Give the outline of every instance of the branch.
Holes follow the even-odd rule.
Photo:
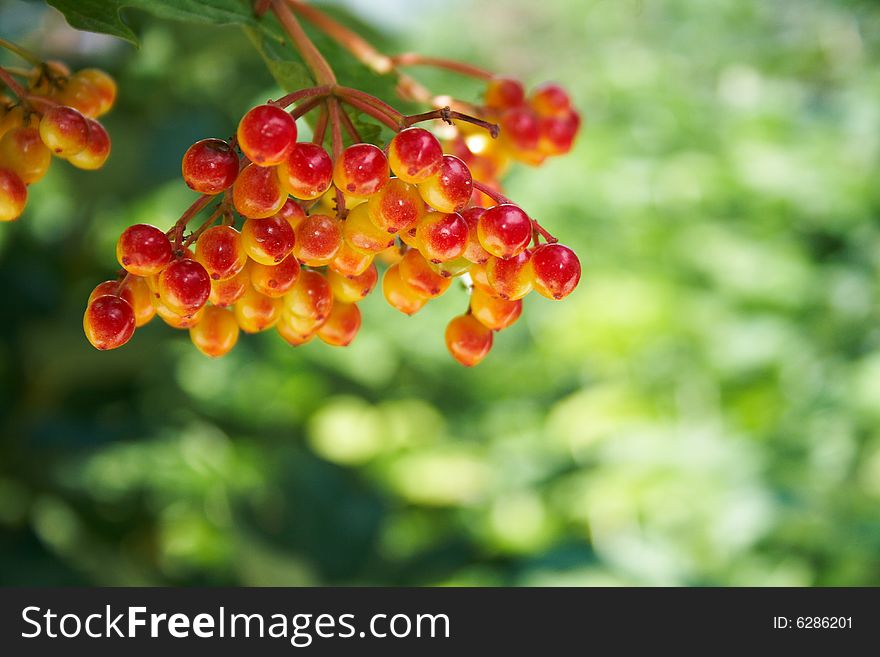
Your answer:
[[[304,31],[292,11],[283,0],[272,0],[271,8],[309,69],[313,74],[318,85],[332,85],[336,83],[336,78],[332,68]]]

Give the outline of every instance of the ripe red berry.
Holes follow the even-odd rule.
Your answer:
[[[510,301],[494,297],[482,288],[475,286],[471,293],[470,310],[472,315],[485,326],[494,331],[500,331],[512,325],[521,316],[523,304],[522,300]]]
[[[241,234],[234,228],[230,226],[213,226],[205,231],[198,239],[196,243],[195,259],[203,265],[212,280],[226,280],[238,274],[244,267],[249,257],[245,251]]]
[[[557,243],[539,245],[534,251],[531,260],[533,274],[534,288],[538,293],[545,297],[557,300],[564,298],[574,290],[580,280],[581,266],[578,258],[574,251],[567,247]]]
[[[17,219],[23,211],[27,200],[27,189],[25,185],[15,173],[5,168],[0,168],[0,222],[7,222]]]
[[[170,309],[159,299],[154,299],[153,303],[156,310],[156,314],[169,326],[176,329],[189,329],[199,324],[204,316],[208,306],[203,306],[194,312],[184,315],[178,314]]]
[[[281,182],[276,168],[259,166],[251,164],[240,171],[233,186],[233,202],[236,210],[243,216],[249,218],[263,218],[272,216],[279,212],[287,199],[287,194]]]
[[[235,319],[242,330],[248,333],[257,333],[273,327],[280,319],[283,303],[281,298],[269,297],[258,292],[253,287],[249,287],[234,306]]]
[[[556,83],[548,82],[540,85],[534,89],[529,98],[529,104],[536,113],[541,116],[556,116],[568,113],[571,107],[571,100],[567,92]]]
[[[510,108],[502,114],[500,120],[501,138],[504,143],[517,151],[531,151],[537,148],[540,135],[540,121],[538,115],[530,108],[526,106]]]
[[[428,212],[424,214],[418,223],[416,237],[422,255],[431,262],[438,263],[453,259],[462,255],[467,245],[468,237],[468,225],[459,213]]]
[[[296,236],[295,245],[293,252],[297,259],[308,266],[320,266],[328,264],[336,256],[342,243],[342,228],[339,221],[326,215],[315,214],[307,217],[297,225],[295,232]]]
[[[221,281],[215,280],[211,280],[211,290],[209,298],[210,303],[216,306],[229,306],[233,304],[243,295],[250,283],[250,275],[249,271],[253,263],[249,266],[246,266],[241,272],[229,279]]]
[[[276,215],[263,218],[246,220],[242,227],[242,240],[245,251],[249,257],[259,263],[266,265],[278,264],[293,251],[295,240],[295,231],[286,220]]]
[[[284,219],[295,229],[300,222],[305,219],[306,214],[298,202],[292,198],[288,198],[276,215],[277,216]]]
[[[326,343],[333,346],[348,346],[354,339],[361,326],[361,315],[360,311],[355,303],[335,302],[331,311],[325,322],[317,330],[317,336]]]
[[[88,143],[89,133],[89,126],[84,115],[75,108],[57,104],[46,111],[40,123],[39,132],[43,142],[56,156],[66,158],[76,154],[85,149]]]
[[[356,276],[361,274],[368,269],[373,261],[373,255],[362,253],[356,250],[343,238],[342,245],[333,260],[329,266],[331,270],[343,276]]]
[[[285,159],[279,166],[279,174],[290,195],[303,200],[311,200],[319,198],[329,189],[333,176],[333,164],[329,155],[322,146],[308,142],[301,142],[294,145]]]
[[[0,166],[13,172],[26,184],[31,184],[39,181],[46,174],[51,162],[51,152],[44,144],[37,129],[29,127],[19,127],[9,131],[0,138]]]
[[[470,314],[456,316],[448,325],[445,334],[445,339],[448,350],[459,363],[467,367],[475,366],[484,359],[491,349],[493,342],[493,333]]]
[[[519,81],[507,78],[495,78],[488,83],[484,98],[485,105],[490,108],[497,109],[503,109],[520,105],[525,101],[525,91],[522,84]]]
[[[154,297],[145,278],[129,275],[123,283],[121,296],[130,304],[134,312],[136,321],[136,326],[140,327],[146,324],[152,320],[156,313],[155,309],[152,302]]]
[[[264,265],[254,261],[249,265],[250,281],[255,290],[268,297],[280,297],[284,295],[292,288],[300,274],[301,269],[299,261],[292,254],[276,265]]]
[[[115,349],[126,343],[132,336],[136,327],[136,321],[134,311],[127,301],[117,295],[104,295],[93,299],[88,305],[83,318],[83,327],[87,338],[94,347],[100,350]]]
[[[242,117],[237,130],[237,142],[242,151],[254,164],[265,167],[277,165],[283,161],[296,142],[297,128],[294,119],[283,109],[274,105],[265,104],[252,108]]]
[[[189,329],[190,337],[194,345],[205,355],[214,358],[220,357],[228,353],[236,345],[239,335],[239,326],[233,313],[226,309],[214,306],[205,307],[204,314],[200,322]]]
[[[401,181],[414,184],[422,182],[436,173],[441,165],[443,153],[441,145],[435,136],[423,128],[411,127],[398,133],[389,143],[388,158],[390,169]]]
[[[516,256],[506,259],[491,257],[485,265],[486,280],[499,297],[508,300],[514,300],[522,298],[531,291],[533,284],[533,276],[531,264],[531,251],[526,250]]]
[[[189,147],[182,160],[182,173],[185,183],[192,189],[203,194],[217,194],[229,188],[236,180],[239,170],[239,158],[229,144],[223,140],[211,138],[201,140]]]
[[[541,152],[548,155],[558,155],[566,153],[571,150],[575,138],[580,128],[580,117],[576,112],[572,111],[560,116],[545,117],[540,120],[540,136],[538,146]]]
[[[419,192],[425,202],[434,209],[440,212],[457,212],[465,207],[471,198],[473,187],[471,174],[466,164],[460,159],[451,155],[443,155],[441,167],[435,174],[418,185]]]
[[[478,230],[478,223],[480,218],[486,211],[486,209],[478,206],[467,208],[460,213],[462,217],[468,225],[468,242],[462,256],[472,263],[482,263],[487,261],[490,255],[483,247],[479,239]]]
[[[389,233],[395,233],[413,226],[425,211],[425,205],[416,186],[405,182],[397,178],[393,178],[379,191],[369,198],[368,205],[369,216],[374,225]]]
[[[479,242],[488,253],[499,258],[509,258],[519,254],[526,248],[532,236],[532,222],[526,213],[516,205],[510,204],[500,204],[486,210],[479,219],[477,225]]]
[[[318,272],[313,270],[303,270],[292,289],[284,298],[286,310],[291,313],[305,319],[311,319],[317,322],[323,322],[328,316],[333,305],[333,295],[328,279]]]
[[[134,275],[144,277],[159,273],[172,259],[172,246],[164,232],[153,226],[146,224],[136,224],[126,229],[120,236],[117,243],[116,252],[117,259],[121,266]]]
[[[428,299],[403,281],[400,275],[399,265],[395,264],[387,269],[382,282],[383,294],[390,305],[406,315],[413,315],[427,303]]]
[[[97,97],[99,101],[98,108],[94,116],[100,116],[110,111],[115,103],[117,95],[117,86],[115,81],[109,74],[99,69],[91,68],[81,70],[76,73],[76,77],[89,83],[94,87]]]
[[[389,166],[385,154],[376,145],[363,143],[350,146],[346,148],[335,163],[333,180],[336,187],[346,194],[355,198],[365,198],[375,193],[389,181]]]
[[[435,271],[424,257],[416,250],[410,249],[404,255],[398,266],[401,280],[426,298],[433,298],[441,295],[448,289],[451,283],[451,278],[444,277]]]
[[[191,258],[183,257],[175,260],[168,264],[159,274],[158,291],[161,302],[172,312],[184,317],[192,315],[206,304],[209,298],[211,290],[211,279],[204,267],[198,262]]]
[[[101,168],[109,157],[111,150],[111,140],[106,130],[98,121],[88,118],[87,122],[89,126],[89,136],[87,146],[78,153],[67,158],[68,162],[79,169],[88,170],[95,170]]]

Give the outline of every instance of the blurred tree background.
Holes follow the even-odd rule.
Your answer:
[[[142,40],[140,49],[110,38],[72,30],[40,1],[0,0],[0,34],[78,67],[102,66],[119,79],[121,100],[106,120],[115,148],[106,169],[87,174],[55,161],[18,223],[0,227],[0,584],[465,585],[880,585],[880,341],[877,276],[880,265],[880,5],[866,0],[544,0],[349,1],[335,13],[363,26],[387,52],[413,50],[462,59],[535,83],[554,78],[570,88],[587,122],[574,153],[537,169],[516,167],[505,189],[581,255],[586,271],[579,290],[562,303],[530,295],[521,322],[497,336],[494,352],[474,371],[459,367],[444,351],[444,324],[466,304],[464,292],[455,288],[411,319],[398,314],[376,293],[364,305],[364,329],[349,349],[317,343],[293,350],[273,335],[244,336],[230,357],[208,361],[179,333],[156,320],[119,351],[99,354],[82,336],[81,317],[90,289],[115,273],[114,242],[123,228],[138,221],[169,227],[193,197],[180,178],[180,156],[198,138],[229,135],[247,107],[280,93],[242,29],[177,24],[131,10],[126,16]],[[480,86],[447,73],[416,72],[430,87],[476,99]],[[343,78],[358,68],[331,52]]]

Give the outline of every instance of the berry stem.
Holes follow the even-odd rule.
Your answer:
[[[467,63],[439,57],[424,56],[417,53],[410,52],[393,56],[390,58],[394,67],[409,66],[425,66],[447,70],[486,81],[493,79],[495,75],[486,70]]]
[[[493,138],[497,138],[500,130],[498,125],[470,115],[453,110],[448,106],[445,107],[414,115],[404,117],[403,122],[406,127],[425,121],[438,119],[452,125],[454,120],[468,122],[482,127],[488,131]]]
[[[7,69],[0,67],[0,79],[9,89],[13,93],[21,100],[27,100],[28,96],[27,90],[23,87],[21,85]]]
[[[166,234],[170,237],[174,237],[174,252],[182,252],[182,241],[183,233],[189,221],[209,203],[215,196],[208,194],[203,194],[193,202],[181,216],[170,230]]]
[[[298,105],[290,114],[295,120],[300,118],[316,107],[326,102],[326,97],[314,97]]]
[[[327,107],[328,103],[324,103],[321,107],[315,124],[312,142],[318,145],[323,145],[325,137],[328,120],[328,109]]]
[[[219,204],[211,214],[203,223],[201,226],[190,234],[182,244],[182,248],[185,249],[198,239],[217,219],[222,214],[227,211],[224,201]]]
[[[340,108],[340,118],[342,119],[342,123],[346,131],[354,142],[355,143],[360,143],[363,141],[357,129],[346,111],[342,108]]]
[[[330,99],[329,104],[331,134],[333,157],[333,162],[338,162],[343,150],[342,127],[342,122],[341,118],[342,110],[340,100],[335,97]],[[336,191],[337,213],[340,218],[344,219],[346,215],[346,208],[344,194],[337,186]]]
[[[295,15],[283,0],[272,0],[271,5],[272,10],[288,35],[307,66],[312,73],[318,85],[333,85],[337,82],[335,75],[330,65],[304,31]]]
[[[359,35],[339,23],[323,12],[300,0],[286,0],[293,10],[347,50],[364,65],[379,74],[386,74],[392,71],[394,67],[391,59],[380,52]]]
[[[276,105],[282,108],[286,108],[293,103],[306,98],[315,97],[324,97],[332,93],[333,88],[332,85],[321,85],[323,86],[312,87],[299,90],[286,95],[274,101],[270,101],[270,104]]]
[[[359,110],[384,124],[397,133],[401,128],[399,122],[385,113],[377,109],[373,106],[365,102],[355,98],[345,97],[340,97],[343,101],[350,106]]]
[[[40,65],[42,62],[38,56],[24,48],[16,44],[5,39],[0,38],[0,47],[7,49],[26,61],[34,65]]]
[[[496,203],[503,204],[511,204],[516,205],[513,201],[492,188],[474,179],[472,182],[474,188],[493,199]],[[535,231],[546,239],[548,243],[557,243],[558,239],[541,226],[536,220],[530,218],[532,223],[533,231]]]

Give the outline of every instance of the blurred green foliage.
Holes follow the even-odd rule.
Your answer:
[[[244,337],[231,356],[211,362],[157,319],[117,352],[97,353],[83,339],[80,318],[89,289],[115,272],[114,239],[131,222],[170,226],[192,197],[179,178],[179,158],[192,140],[227,135],[250,104],[278,94],[261,59],[240,29],[182,25],[128,13],[142,48],[70,30],[42,4],[0,1],[0,33],[78,66],[101,65],[120,79],[120,105],[106,118],[115,150],[105,170],[86,174],[56,162],[18,223],[0,227],[0,581],[4,584],[417,584],[879,585],[880,581],[880,343],[877,278],[880,261],[880,6],[866,1],[654,0],[428,2],[350,3],[384,49],[448,55],[522,77],[530,84],[554,78],[570,88],[587,121],[575,153],[538,169],[515,168],[505,190],[582,255],[586,273],[578,291],[561,304],[529,297],[522,321],[498,336],[491,356],[474,371],[459,368],[445,352],[442,329],[467,301],[457,288],[409,320],[375,296],[363,304],[365,327],[351,348],[336,350],[319,343],[291,350],[274,335]],[[447,74],[417,71],[432,88],[476,99],[479,85]],[[388,82],[372,82],[334,50],[332,62],[383,94]]]

